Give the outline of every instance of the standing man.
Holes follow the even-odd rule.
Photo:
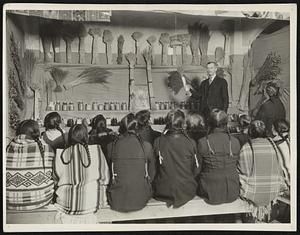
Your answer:
[[[221,109],[227,113],[229,102],[228,89],[228,85],[226,80],[216,75],[217,69],[217,64],[214,62],[207,62],[207,69],[208,79],[201,82],[199,92],[196,93],[195,91],[191,90],[192,96],[200,101],[200,111],[203,116],[207,119],[211,111],[215,108]]]

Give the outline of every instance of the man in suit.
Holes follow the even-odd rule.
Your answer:
[[[217,64],[214,62],[207,62],[207,69],[208,79],[201,82],[199,91],[197,92],[191,90],[192,96],[200,101],[200,113],[207,119],[211,111],[215,108],[217,108],[227,112],[228,107],[229,103],[228,89],[228,85],[226,80],[216,75],[217,69]]]

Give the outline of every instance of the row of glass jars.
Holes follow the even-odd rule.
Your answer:
[[[98,104],[98,102],[94,102],[91,104],[86,103],[85,105],[83,101],[79,101],[77,104],[77,110],[80,111],[92,111],[90,110],[97,111],[97,110],[104,111],[102,110],[109,111],[128,110],[128,107],[127,102],[107,102]],[[50,102],[47,108],[47,111],[73,111],[75,110],[75,106],[73,102],[62,102],[58,101],[56,102]]]
[[[182,102],[179,104],[175,103],[177,102],[172,102],[167,101],[163,102],[155,102],[156,111],[157,110],[169,110],[177,108],[183,109],[194,110],[199,110],[200,108],[200,102],[193,101],[189,102]]]

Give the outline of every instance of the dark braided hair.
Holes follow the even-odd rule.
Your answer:
[[[280,137],[281,137],[282,141],[285,141],[287,144],[290,149],[289,137],[288,139],[289,135],[284,136],[283,134],[285,133],[289,133],[290,127],[290,126],[289,122],[284,119],[279,119],[277,120],[273,123],[274,127],[274,128]]]
[[[228,121],[228,117],[225,111],[216,108],[211,111],[209,119],[210,126],[210,130],[207,132],[207,136],[206,137],[210,153],[214,154],[214,153],[210,146],[208,136],[209,133],[216,128],[220,128],[224,130],[227,133],[229,141],[229,145],[230,157],[233,157],[232,149],[231,144],[231,137],[228,126],[227,127]]]
[[[253,163],[252,166],[251,170],[251,174],[253,174],[255,159],[255,154],[252,143],[251,139],[260,138],[265,138],[267,137],[266,132],[266,127],[263,121],[259,120],[253,120],[255,121],[251,121],[249,125],[249,129],[248,133],[249,133],[248,143],[250,147],[252,154]]]
[[[176,110],[172,110],[169,112],[168,113],[166,117],[166,124],[165,131],[172,130],[179,130],[179,131],[183,129],[185,121],[185,115],[181,110],[177,109]]]
[[[72,146],[76,146],[77,144],[81,144],[85,149],[87,154],[88,162],[88,163],[86,166],[84,163],[81,156],[80,160],[82,164],[85,168],[89,167],[91,163],[91,157],[90,152],[88,146],[88,131],[86,126],[82,124],[76,124],[70,128],[68,135],[68,141],[71,147]],[[60,157],[61,157],[62,162],[65,164],[69,164],[71,161],[73,155],[71,156],[69,161],[64,161],[63,156],[63,154],[66,149],[66,147],[62,152]]]
[[[136,119],[138,124],[138,128],[140,128],[148,126],[149,124],[151,114],[149,110],[142,110],[138,112],[137,112],[135,116]]]
[[[61,116],[56,112],[50,112],[52,113],[48,113],[44,119],[44,126],[47,132],[47,130],[55,129],[58,130],[61,134],[63,138],[64,147],[66,147],[66,142],[64,137],[64,133],[60,126],[60,125],[62,121]]]
[[[106,131],[107,129],[107,125],[105,117],[102,115],[100,114],[96,116],[92,119],[90,126],[92,127],[92,130],[88,133],[90,134],[94,132],[95,131],[96,131],[98,135],[98,133],[102,133]]]
[[[45,155],[45,150],[43,145],[40,139],[40,132],[38,123],[34,120],[29,119],[21,122],[17,128],[16,135],[18,135],[25,134],[27,138],[34,140],[37,144],[43,161],[43,168],[45,172],[45,163],[44,159]]]

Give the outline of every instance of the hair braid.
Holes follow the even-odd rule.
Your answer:
[[[86,151],[88,160],[88,163],[89,164],[85,165],[84,164],[81,156],[81,162],[84,167],[87,168],[90,166],[91,162],[91,157],[90,152],[88,146],[88,144],[86,143],[82,143],[82,144]]]
[[[253,173],[254,169],[255,155],[255,154],[252,143],[251,138],[248,138],[248,143],[250,147],[252,154],[252,159],[253,161],[251,169],[251,176]]]
[[[40,139],[38,138],[40,137],[36,137],[35,139],[34,137],[34,141],[37,143],[41,154],[43,166],[44,172],[45,170],[45,152],[44,147]]]
[[[60,132],[63,139],[63,143],[65,144],[63,144],[64,148],[66,147],[66,143],[64,135],[64,133],[61,127],[57,124],[56,127],[56,129]]]

